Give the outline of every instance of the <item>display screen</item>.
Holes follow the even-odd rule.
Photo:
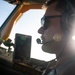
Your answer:
[[[26,63],[30,60],[31,48],[31,43],[32,37],[29,35],[27,35],[16,33],[15,38],[14,52],[13,57],[13,61],[17,63]]]

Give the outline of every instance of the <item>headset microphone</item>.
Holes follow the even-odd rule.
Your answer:
[[[40,41],[42,40],[38,38],[37,40],[36,40],[38,44],[44,44]]]
[[[53,37],[53,39],[47,42],[45,42],[43,43],[39,37],[37,40],[36,40],[38,44],[44,44],[54,42],[59,42],[61,39],[62,38],[61,35],[57,34],[56,33]]]

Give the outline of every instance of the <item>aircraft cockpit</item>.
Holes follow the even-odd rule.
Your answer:
[[[47,61],[45,61],[42,57],[41,59],[41,55],[43,55],[43,54],[39,54],[41,53],[40,48],[41,50],[41,45],[37,44],[36,39],[41,36],[39,34],[38,35],[36,30],[35,32],[35,27],[37,31],[40,26],[40,20],[37,19],[40,18],[43,16],[44,12],[44,10],[42,8],[43,3],[47,0],[3,0],[3,1],[1,0],[0,3],[1,6],[0,7],[1,10],[0,11],[1,12],[0,15],[1,16],[0,21],[1,19],[0,24],[0,71],[1,75],[7,74],[10,75],[10,74],[13,75],[41,75],[44,70],[46,67],[48,63],[49,59],[46,58]],[[46,53],[44,53],[44,57],[44,58],[46,57],[45,54],[48,54],[48,58],[50,54]],[[54,56],[56,55],[51,55],[52,58],[56,57]],[[41,15],[39,17],[37,14],[37,13]],[[35,57],[39,58],[37,59],[33,58]],[[37,52],[38,50],[39,52],[38,54]],[[41,14],[39,13],[40,11],[41,13]],[[55,62],[52,64],[53,65]],[[39,21],[39,25],[38,23]],[[35,54],[34,52],[35,50]],[[37,53],[37,57],[36,55]],[[36,56],[33,56],[34,55]]]

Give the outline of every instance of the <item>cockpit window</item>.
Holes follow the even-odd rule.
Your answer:
[[[53,57],[51,58],[55,57],[55,55],[51,56],[50,54],[46,53],[41,50],[39,49],[41,49],[41,45],[38,45],[36,41],[37,38],[41,36],[37,33],[37,32],[40,26],[42,26],[39,24],[41,24],[40,22],[42,15],[43,17],[44,11],[39,9],[38,10],[36,9],[31,9],[27,11],[26,11],[27,9],[26,10],[24,6],[23,6],[20,11],[20,14],[16,14],[18,15],[18,17],[12,18],[14,13],[17,11],[18,12],[17,8],[16,10],[17,6],[18,5],[11,4],[5,1],[0,0],[0,32],[1,38],[3,41],[3,43],[1,45],[0,55],[7,59],[11,61],[13,58],[13,54],[15,50],[18,50],[14,48],[13,49],[13,45],[17,44],[14,42],[16,41],[15,38],[15,34],[17,33],[25,35],[29,35],[32,36],[31,49],[30,57],[33,58],[34,58],[47,61],[51,59],[46,59],[49,57]],[[13,44],[11,48],[10,47],[9,45],[13,42]],[[8,37],[11,39],[6,40],[7,38]],[[24,53],[22,50],[21,52],[24,54]],[[40,55],[42,55],[42,59],[41,57]],[[12,26],[12,31],[11,29]],[[26,12],[24,12],[25,10]],[[38,12],[38,16],[37,14]],[[11,32],[11,34],[9,33]],[[18,47],[20,47],[19,45]],[[10,37],[9,35],[10,34]],[[8,44],[5,44],[6,43]],[[39,54],[40,53],[42,54]]]
[[[3,0],[0,0],[0,27],[2,25],[7,18],[9,16],[16,6],[16,5],[11,4]]]

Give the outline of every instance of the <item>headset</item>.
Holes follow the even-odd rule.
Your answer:
[[[70,1],[71,0],[66,0],[67,4],[63,14],[62,13],[61,26],[62,28],[64,33],[67,34],[65,36],[70,34],[72,30],[73,27],[75,27],[75,25],[73,24],[75,20],[75,9]],[[75,35],[75,34],[74,33],[74,35]]]

